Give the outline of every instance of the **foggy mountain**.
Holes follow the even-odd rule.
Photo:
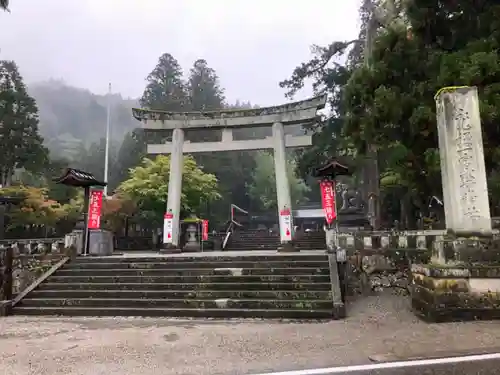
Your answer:
[[[88,90],[69,86],[62,81],[50,80],[48,81],[35,83],[28,86],[29,92],[35,99],[38,106],[40,119],[39,130],[51,152],[58,156],[69,156],[81,148],[87,148],[93,143],[105,137],[107,116],[107,96],[93,94]],[[139,122],[132,117],[132,108],[139,105],[137,100],[124,98],[119,94],[113,94],[111,98],[111,104],[110,137],[113,142],[121,143],[126,133],[138,127]]]

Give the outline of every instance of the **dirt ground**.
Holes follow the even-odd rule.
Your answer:
[[[349,306],[349,318],[343,321],[301,323],[254,320],[188,320],[148,318],[89,318],[11,317],[0,319],[0,373],[7,375],[22,374],[53,375],[57,374],[74,375],[127,374],[160,375],[246,374],[370,363],[369,357],[380,354],[392,354],[403,357],[434,355],[438,352],[471,351],[484,348],[495,350],[500,346],[500,322],[478,322],[443,324],[437,325],[424,323],[416,319],[409,310],[406,298],[388,294],[359,299]]]

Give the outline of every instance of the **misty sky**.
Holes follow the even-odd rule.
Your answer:
[[[141,95],[145,85],[144,79],[153,68],[162,53],[168,52],[178,59],[186,75],[195,59],[203,58],[217,71],[229,102],[240,100],[260,105],[272,105],[284,102],[283,90],[278,87],[278,81],[288,77],[296,65],[309,59],[311,44],[327,44],[335,40],[346,40],[356,37],[358,28],[357,13],[359,0],[351,0],[140,0],[11,0],[11,13],[0,13],[0,59],[15,59],[28,83],[52,78],[62,79],[69,84],[89,89],[96,93],[105,93],[109,81],[113,86],[113,91],[129,97],[137,97]],[[299,94],[297,100],[311,95],[311,90]]]

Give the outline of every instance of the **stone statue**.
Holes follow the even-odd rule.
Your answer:
[[[342,204],[340,210],[342,212],[358,212],[363,210],[364,206],[361,197],[360,192],[357,190],[349,189],[348,187],[344,187],[341,194]]]

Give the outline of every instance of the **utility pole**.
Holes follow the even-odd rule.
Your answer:
[[[108,184],[109,162],[109,151],[110,133],[110,129],[111,107],[111,84],[110,82],[108,87],[107,104],[107,117],[106,128],[105,145],[105,149],[104,172],[104,182],[107,184],[104,188],[104,197],[106,198],[108,195],[108,189],[107,182]]]

